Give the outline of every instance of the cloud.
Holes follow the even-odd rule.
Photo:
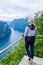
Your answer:
[[[38,10],[43,10],[43,0],[38,1],[40,0],[0,0],[0,20],[13,20],[11,19],[17,18],[29,16],[33,16],[35,12],[40,11]]]

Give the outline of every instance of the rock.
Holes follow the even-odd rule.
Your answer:
[[[29,59],[28,56],[24,56],[19,64],[20,65],[43,65],[43,59],[42,58],[34,57],[32,64],[29,63]]]

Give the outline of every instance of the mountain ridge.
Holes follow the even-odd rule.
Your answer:
[[[5,37],[6,36],[11,33],[10,27],[8,26],[7,22],[0,21],[0,39]]]
[[[25,28],[28,24],[27,20],[28,22],[28,18],[21,18],[19,19],[15,19],[11,22],[10,22],[9,26],[16,30],[20,32],[24,32]]]

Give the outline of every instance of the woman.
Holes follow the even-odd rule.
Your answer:
[[[24,38],[25,36],[25,44],[26,52],[29,58],[30,63],[32,63],[32,62],[34,55],[34,43],[36,35],[36,26],[35,26],[33,18],[31,18],[28,20],[28,24],[29,24],[25,29]],[[29,50],[29,48],[30,48],[30,49]]]

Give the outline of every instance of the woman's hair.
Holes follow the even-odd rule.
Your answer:
[[[34,19],[33,18],[29,18],[29,21],[27,21],[31,23],[30,28],[32,30],[36,29],[35,28]]]
[[[27,20],[31,23],[34,23],[34,19],[33,18],[29,18],[29,20]]]

